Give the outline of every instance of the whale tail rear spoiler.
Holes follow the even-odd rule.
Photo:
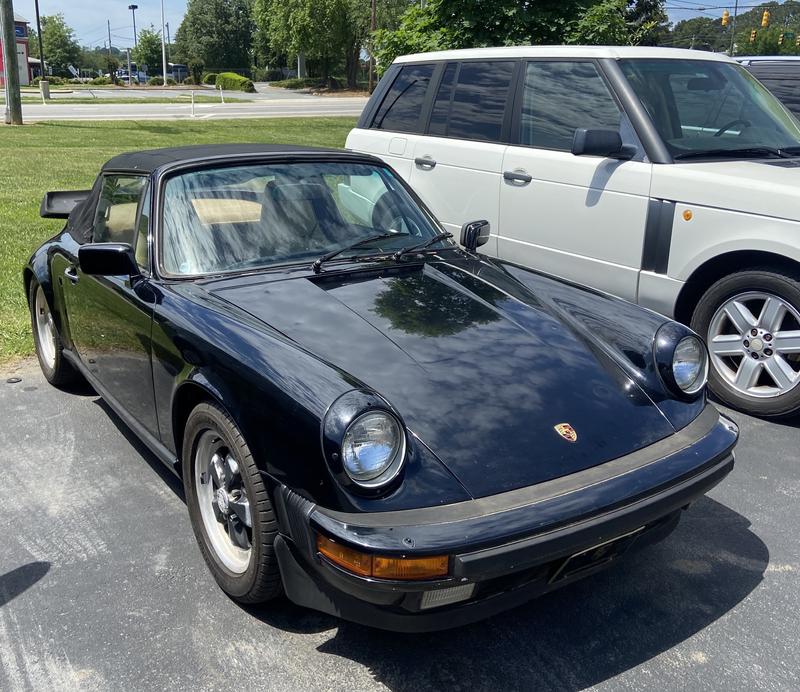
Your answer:
[[[44,218],[68,218],[70,214],[75,207],[89,196],[92,190],[80,190],[78,191],[52,191],[45,193],[40,206],[40,216]]]

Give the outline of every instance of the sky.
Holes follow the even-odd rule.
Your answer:
[[[137,4],[136,21],[137,30],[149,27],[152,23],[156,29],[160,29],[160,0],[39,0],[40,14],[45,15],[63,13],[67,24],[72,27],[80,45],[103,46],[108,39],[107,20],[111,21],[111,44],[120,48],[133,47],[133,26],[131,13],[127,8],[129,4]],[[726,3],[733,10],[733,0],[666,0],[666,6],[671,21],[675,22],[697,16],[720,17]],[[164,0],[165,20],[169,25],[170,35],[173,39],[185,11],[186,0]],[[13,0],[15,12],[26,18],[35,29],[35,17],[34,0]],[[740,0],[740,8],[756,5],[760,0]]]
[[[111,21],[111,39],[112,45],[121,49],[133,47],[133,29],[132,12],[126,8],[131,4],[139,5],[136,11],[136,31],[153,26],[160,31],[161,21],[161,7],[160,0],[39,0],[40,15],[63,14],[66,22],[74,31],[79,45],[98,46],[102,47],[108,40],[107,20]],[[186,0],[164,0],[165,22],[169,23],[169,35],[173,40],[186,8]],[[31,27],[35,29],[35,9],[34,0],[13,0],[14,11],[30,22]]]

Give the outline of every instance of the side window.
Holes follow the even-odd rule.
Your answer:
[[[112,242],[134,244],[136,231],[136,220],[139,202],[147,183],[147,178],[143,176],[105,176],[100,194],[93,224],[93,242]]]
[[[465,62],[458,65],[452,64],[448,65],[439,88],[431,118],[429,133],[457,138],[486,141],[500,141],[506,104],[514,70],[514,62],[491,61],[487,62]]]
[[[402,68],[377,111],[371,127],[381,129],[403,132],[421,132],[419,127],[426,93],[431,81],[435,65],[431,64],[423,65],[409,65]]]
[[[135,255],[137,265],[144,271],[149,271],[149,253],[148,249],[149,229],[150,201],[151,195],[149,186],[142,202],[138,226],[136,234]]]
[[[534,61],[527,64],[526,68],[520,129],[520,144],[547,149],[570,151],[576,128],[620,129],[620,111],[593,62],[565,61]]]

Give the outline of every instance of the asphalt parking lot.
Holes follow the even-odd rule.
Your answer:
[[[5,528],[0,536],[0,689],[153,689],[418,690],[539,689],[787,690],[800,688],[800,423],[768,423],[734,413],[742,434],[733,475],[687,511],[678,529],[667,541],[630,557],[612,569],[544,597],[518,610],[466,628],[432,635],[394,635],[347,623],[284,603],[246,610],[229,600],[215,585],[195,544],[179,484],[131,435],[120,420],[90,390],[65,394],[48,386],[30,360],[13,371],[0,372],[0,447],[3,461],[0,507]],[[13,374],[22,381],[5,382]]]

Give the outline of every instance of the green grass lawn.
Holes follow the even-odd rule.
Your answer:
[[[31,353],[33,348],[27,306],[21,282],[21,271],[30,254],[41,242],[57,233],[63,226],[63,221],[43,219],[37,214],[43,194],[49,190],[87,189],[91,186],[103,162],[123,151],[203,143],[241,142],[284,143],[341,147],[356,120],[348,117],[192,121],[45,122],[21,127],[0,126],[0,364]]]

